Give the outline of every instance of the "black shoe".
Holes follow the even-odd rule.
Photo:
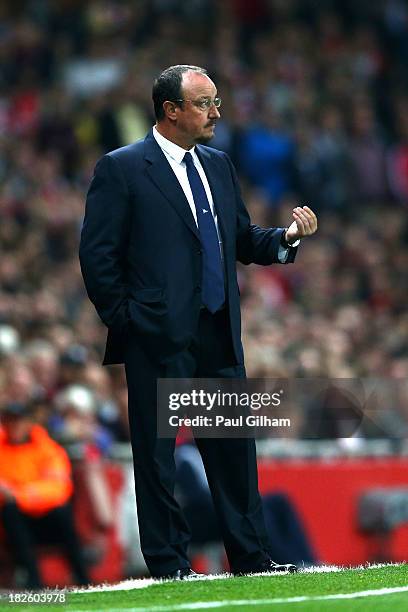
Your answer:
[[[180,580],[190,580],[201,579],[205,578],[205,574],[199,574],[195,572],[190,568],[183,568],[175,571],[166,576],[167,579]]]
[[[245,575],[255,573],[276,573],[281,572],[296,573],[298,570],[297,566],[293,564],[279,564],[270,559],[264,562],[255,568],[254,569],[242,572],[234,572],[235,575]]]

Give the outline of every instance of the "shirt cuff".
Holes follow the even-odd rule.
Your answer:
[[[285,238],[285,234],[288,228],[284,228],[284,229],[281,235],[281,244],[280,242],[281,247],[285,249],[286,250],[290,248],[296,248],[300,243],[300,239],[298,239],[295,243],[291,244],[287,242]]]
[[[285,263],[287,259],[289,251],[289,248],[286,248],[280,245],[279,247],[278,254],[278,258],[280,263]]]
[[[300,239],[298,239],[295,243],[291,244],[288,243],[284,238],[287,228],[284,228],[284,231],[282,232],[280,245],[279,246],[278,255],[278,259],[280,263],[286,263],[287,257],[288,259],[289,250],[292,248],[296,248],[300,243]]]

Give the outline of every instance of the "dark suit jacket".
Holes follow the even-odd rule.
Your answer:
[[[81,268],[88,294],[102,320],[109,329],[104,364],[121,363],[124,359],[124,348],[129,334],[133,334],[148,353],[157,361],[163,363],[190,344],[197,326],[201,302],[201,275],[202,255],[199,232],[186,197],[166,158],[150,132],[145,139],[106,154],[97,164],[88,194],[80,247]],[[283,228],[264,229],[252,224],[241,197],[235,171],[227,154],[200,144],[196,149],[208,179],[216,208],[223,246],[227,301],[234,349],[237,364],[244,363],[240,334],[240,310],[236,268],[236,261],[266,265],[279,262],[278,253]],[[287,262],[293,262],[297,248],[290,248]]]

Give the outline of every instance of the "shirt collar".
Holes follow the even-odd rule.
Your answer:
[[[187,151],[173,142],[169,140],[159,133],[156,127],[157,126],[153,126],[153,135],[160,148],[176,161],[177,163],[181,164]],[[195,157],[195,147],[194,147],[188,151]]]

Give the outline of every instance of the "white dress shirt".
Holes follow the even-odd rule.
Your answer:
[[[195,221],[198,227],[196,210],[193,196],[187,174],[186,164],[183,160],[187,151],[173,142],[167,139],[157,131],[156,125],[153,128],[153,136],[160,147],[176,176],[182,188],[188,202]],[[198,172],[203,184],[214,220],[219,240],[221,254],[222,256],[222,243],[218,223],[217,216],[211,191],[206,175],[194,147],[188,151],[191,153],[194,164]],[[289,249],[279,246],[278,257],[281,263],[285,262],[288,255]]]
[[[168,140],[157,131],[156,126],[153,126],[153,132],[154,138],[162,150],[177,178],[181,186],[186,197],[197,225],[197,218],[196,209],[190,184],[188,179],[186,165],[183,160],[187,151],[173,142]],[[199,174],[204,187],[211,210],[214,218],[218,233],[218,225],[216,211],[215,213],[213,199],[208,180],[195,150],[195,147],[189,150],[192,156],[194,164]]]

